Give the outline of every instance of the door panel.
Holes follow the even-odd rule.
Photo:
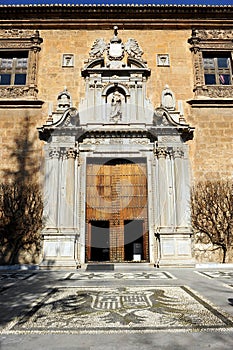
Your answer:
[[[90,222],[90,230],[91,228],[90,237],[90,255],[89,260],[94,261],[108,261],[110,260],[109,249],[109,222],[107,221],[94,221],[94,220]]]
[[[131,240],[136,242],[138,238],[132,234],[126,233],[125,224],[127,220],[132,222],[137,219],[140,224],[140,239],[143,246],[143,251],[142,256],[144,260],[149,260],[148,252],[147,215],[147,190],[146,163],[142,161],[137,163],[128,160],[116,159],[103,163],[103,158],[98,162],[95,158],[95,161],[87,163],[87,182],[86,197],[87,201],[86,208],[87,231],[86,244],[86,255],[87,261],[93,260],[93,253],[96,258],[100,257],[99,252],[92,246],[97,245],[99,240],[100,244],[104,244],[104,235],[101,236],[96,233],[94,229],[89,227],[91,221],[105,221],[109,222],[109,257],[110,261],[118,261],[131,260],[130,246],[126,248],[125,235],[132,235]],[[95,239],[90,237],[91,233]],[[91,248],[87,247],[91,244]]]

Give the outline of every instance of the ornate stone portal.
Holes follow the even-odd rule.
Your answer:
[[[113,262],[132,261],[145,261],[155,264],[179,265],[192,263],[190,217],[189,210],[189,168],[187,140],[193,137],[193,128],[186,124],[182,115],[176,110],[174,94],[170,89],[168,94],[162,94],[161,107],[154,109],[150,102],[146,97],[146,82],[151,73],[142,57],[143,52],[136,40],[131,38],[124,44],[118,35],[117,27],[114,27],[114,35],[108,44],[104,39],[97,39],[94,43],[82,73],[86,83],[86,94],[78,109],[72,106],[71,96],[66,89],[58,95],[57,111],[51,113],[46,124],[39,128],[40,138],[45,141],[45,210],[46,226],[43,231],[44,243],[43,253],[44,257],[42,265],[76,266],[90,261],[109,261]]]

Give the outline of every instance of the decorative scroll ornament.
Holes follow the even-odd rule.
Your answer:
[[[101,38],[95,40],[93,45],[89,54],[90,58],[94,59],[97,58],[103,57],[103,55],[107,47],[107,45],[104,40],[105,39]]]
[[[138,43],[135,39],[131,38],[129,38],[125,45],[125,50],[128,54],[129,56],[140,60],[143,54],[143,52]]]

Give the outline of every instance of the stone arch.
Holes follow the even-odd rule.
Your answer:
[[[116,84],[112,83],[112,84],[107,85],[104,89],[101,95],[105,97],[105,102],[107,102],[108,96],[113,93],[113,92],[117,90],[120,94],[124,96],[125,102],[127,102],[127,98],[131,95],[130,94],[128,90],[124,85],[120,84]]]

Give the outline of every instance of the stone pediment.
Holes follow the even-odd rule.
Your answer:
[[[53,124],[53,126],[62,128],[67,127],[71,127],[78,126],[79,124],[79,118],[77,109],[74,107],[70,107],[64,112],[62,116],[57,122]]]
[[[159,127],[176,127],[181,124],[176,121],[172,117],[172,116],[166,109],[162,107],[159,107],[155,109],[153,121],[153,125]]]
[[[80,128],[79,125],[79,117],[77,109],[75,107],[71,107],[63,112],[57,113],[53,113],[48,119],[46,124],[39,128],[38,129],[40,137],[40,139],[47,140],[48,140],[52,133],[55,134],[69,134],[71,133],[75,135],[77,134]]]
[[[191,140],[193,137],[194,128],[185,122],[185,120],[181,115],[179,111],[175,111],[169,112],[166,108],[162,107],[159,107],[155,109],[153,120],[153,126],[150,130],[150,131],[157,139],[159,135],[180,135],[181,139],[184,141]]]

